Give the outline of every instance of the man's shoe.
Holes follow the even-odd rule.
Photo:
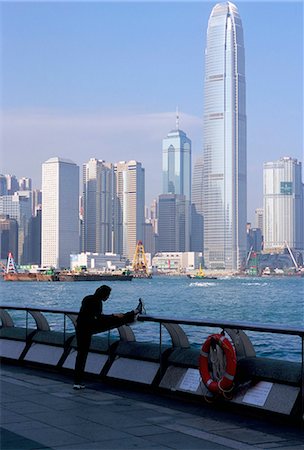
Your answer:
[[[145,314],[146,311],[145,310],[144,303],[140,297],[138,305],[134,312],[136,313],[134,314]]]
[[[74,384],[73,389],[78,390],[85,389],[85,385],[83,384]]]

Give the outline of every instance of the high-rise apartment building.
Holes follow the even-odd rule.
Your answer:
[[[19,184],[17,179],[15,175],[5,174],[5,176],[7,184],[7,193],[8,195],[12,195],[19,190]]]
[[[19,186],[19,190],[23,191],[28,190],[32,190],[32,179],[27,177],[21,177],[18,182]]]
[[[81,247],[83,252],[104,253],[112,251],[113,214],[113,165],[102,160],[91,158],[87,163],[83,164],[83,184],[82,207],[83,216],[82,225],[82,243]]]
[[[46,161],[42,166],[42,251],[41,262],[43,266],[51,266],[58,268],[69,267],[70,263],[70,254],[79,252],[79,212],[78,208],[79,200],[79,168],[76,164],[69,160],[54,157]]]
[[[2,174],[0,174],[0,196],[8,195],[7,182],[6,176]]]
[[[114,192],[114,220],[113,249],[114,253],[120,254],[132,261],[138,240],[144,241],[144,227],[145,219],[144,215],[145,205],[145,172],[140,162],[132,160],[128,162],[123,161],[114,164],[114,177],[115,181]]]
[[[11,218],[7,215],[0,215],[0,259],[6,261],[9,252],[12,253],[17,263],[18,253],[18,224],[16,219]]]
[[[284,157],[277,161],[264,163],[264,223],[263,227],[264,233],[264,249],[278,249],[284,247],[286,242],[291,249],[304,251],[303,200],[302,167],[300,162],[290,157]]]
[[[247,219],[246,166],[246,112],[245,61],[242,22],[236,6],[229,2],[217,4],[213,9],[208,22],[207,39],[205,54],[204,155],[204,254],[207,267],[212,268],[220,268],[228,270],[236,270],[240,268],[246,257],[246,223]]]
[[[263,222],[264,212],[263,208],[256,208],[255,213],[255,228],[259,228],[261,230],[262,236],[263,234]]]
[[[192,181],[192,192],[191,225],[191,251],[199,252],[203,252],[203,155],[200,155],[196,160],[194,166]]]
[[[29,264],[29,249],[30,245],[29,234],[29,224],[32,214],[32,202],[31,191],[18,191],[11,195],[0,196],[0,215],[8,216],[11,219],[16,219],[18,226],[18,240],[17,253],[14,254],[15,261],[19,264]]]

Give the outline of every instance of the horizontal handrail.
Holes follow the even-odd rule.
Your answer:
[[[275,324],[253,323],[242,321],[224,321],[209,319],[203,319],[189,320],[187,319],[158,316],[138,315],[138,321],[144,322],[167,323],[182,325],[213,327],[248,330],[249,331],[267,332],[272,333],[290,335],[304,337],[304,327],[288,327]],[[78,314],[78,311],[74,310],[66,310],[50,308],[36,307],[23,307],[11,305],[0,305],[0,308],[9,310],[32,311],[37,311],[46,313],[63,314]]]

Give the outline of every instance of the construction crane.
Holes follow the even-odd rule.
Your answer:
[[[299,267],[290,248],[287,242],[288,241],[284,241],[285,246],[287,249],[293,262],[295,267],[297,271],[299,271]]]
[[[11,252],[8,253],[8,254],[6,270],[6,273],[16,273],[18,272],[15,264],[13,256]]]
[[[148,272],[148,266],[144,248],[142,241],[138,241],[136,247],[134,255],[133,260],[132,266],[133,276],[140,278],[147,278],[151,276]]]

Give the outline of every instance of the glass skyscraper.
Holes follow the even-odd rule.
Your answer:
[[[191,141],[183,131],[178,128],[178,119],[177,122],[176,129],[168,133],[167,137],[163,139],[163,159],[162,163],[163,181],[163,194],[180,194],[185,195],[187,201],[191,202]]]
[[[176,202],[179,203],[179,197],[184,195],[184,206],[185,210],[184,227],[183,233],[184,237],[181,237],[177,240],[184,243],[182,247],[175,250],[178,251],[190,251],[191,213],[191,159],[191,140],[187,137],[186,133],[179,129],[179,118],[177,114],[176,123],[176,129],[168,133],[167,137],[163,139],[162,169],[163,177],[163,194],[171,194],[177,196]]]
[[[228,2],[217,4],[212,10],[208,24],[205,58],[204,151],[204,179],[203,184],[204,206],[204,251],[205,263],[207,267],[229,270],[236,270],[240,268],[246,255],[246,221],[247,217],[246,166],[246,112],[245,61],[242,24],[237,8],[234,4]]]

